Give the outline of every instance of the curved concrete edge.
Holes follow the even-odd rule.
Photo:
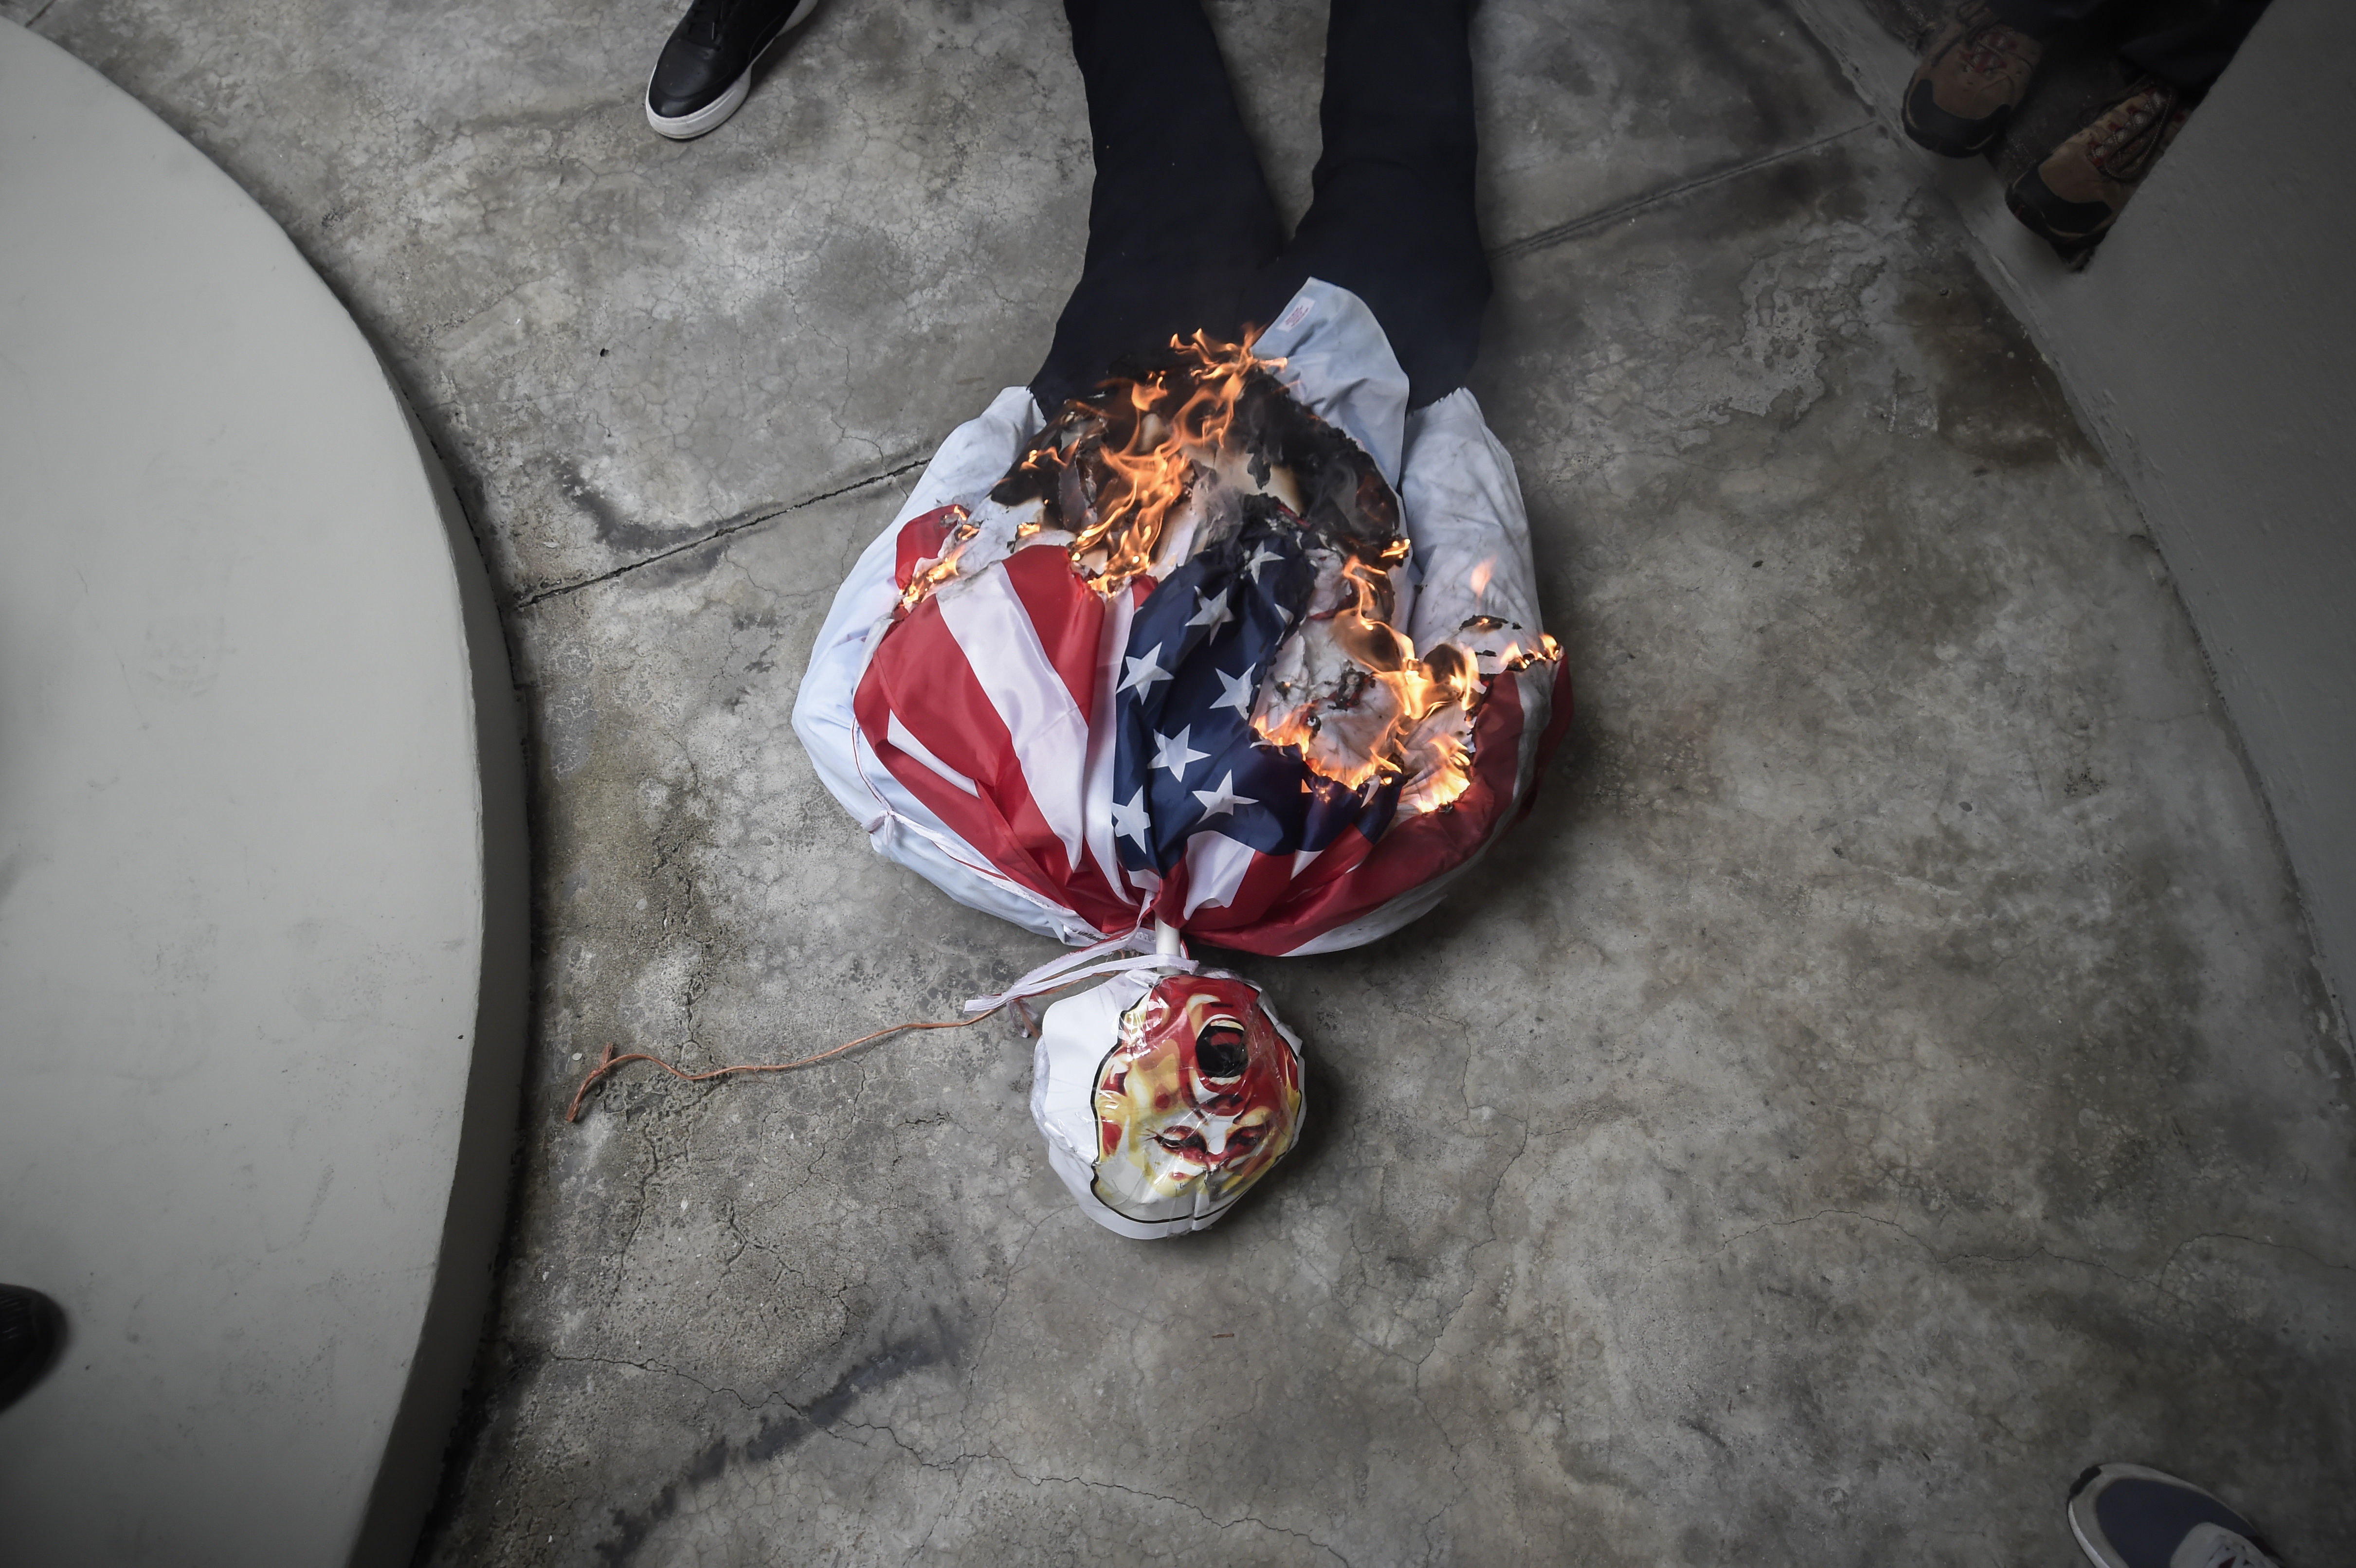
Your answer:
[[[433,1496],[477,1341],[506,1213],[530,985],[529,847],[519,726],[504,635],[481,555],[440,459],[359,325],[285,233],[224,171],[81,60],[15,24],[0,18],[0,52],[107,133],[89,144],[140,177],[85,182],[76,197],[115,256],[145,254],[118,233],[158,187],[223,187],[209,211],[222,246],[248,248],[247,262],[284,303],[267,320],[309,355],[301,368],[338,375],[357,389],[371,368],[389,405],[368,415],[367,473],[340,478],[372,486],[371,502],[396,491],[412,517],[429,496],[442,527],[446,577],[435,572],[430,539],[418,558],[439,629],[456,620],[463,667],[436,666],[450,700],[466,699],[470,714],[443,709],[466,732],[474,754],[446,780],[448,849],[464,865],[466,828],[474,830],[475,940],[443,943],[443,951],[475,950],[471,976],[461,966],[443,994],[456,1020],[473,1015],[466,1062],[454,1144],[442,1142],[445,1193],[412,1188],[400,1203],[439,1223],[412,1267],[350,1277],[375,1283],[376,1306],[397,1295],[401,1321],[352,1352],[371,1352],[376,1400],[343,1424],[382,1434],[375,1448],[356,1441],[309,1484],[333,1481],[335,1515],[299,1556],[370,1564],[408,1562]],[[371,1035],[370,1073],[379,1091],[421,1072],[447,1086],[457,1064],[447,1044],[412,1054],[395,1025]],[[207,1457],[226,1476],[268,1468],[231,1436],[235,1416],[198,1403],[197,1414],[223,1422]],[[97,1411],[99,1421],[140,1419],[135,1399]],[[0,1527],[0,1558],[9,1558],[19,1519]],[[96,1341],[94,1320],[70,1323],[76,1344]],[[405,451],[384,421],[397,410],[411,440]],[[205,1543],[184,1538],[167,1550],[190,1562]],[[96,1499],[59,1497],[66,1513],[89,1512]],[[333,496],[336,477],[310,476],[311,495]],[[182,1463],[177,1479],[191,1485],[199,1468]],[[398,717],[415,722],[413,702]]]
[[[441,459],[398,385],[386,379],[414,441],[444,523],[458,591],[469,662],[479,782],[483,907],[481,986],[460,1137],[434,1282],[404,1391],[349,1563],[352,1568],[399,1568],[408,1563],[437,1491],[491,1297],[495,1263],[507,1219],[530,992],[530,891],[521,730],[504,631],[479,548]]]

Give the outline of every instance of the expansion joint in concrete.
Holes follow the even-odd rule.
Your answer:
[[[1493,261],[1533,253],[1570,240],[1695,193],[1819,150],[1831,144],[1873,128],[1877,122],[1871,118],[1800,144],[1745,160],[1649,191],[1611,207],[1494,247],[1488,253]]]
[[[643,568],[826,502],[904,476],[923,467],[926,459],[916,458],[896,466],[787,505],[742,513],[680,543],[596,574],[536,589],[517,597],[509,607],[510,613],[524,611],[544,601],[626,576]]]
[[[1851,1219],[1897,1232],[1923,1251],[1941,1268],[1971,1262],[2011,1267],[2040,1258],[2067,1266],[2087,1268],[2181,1302],[2183,1298],[2162,1283],[2180,1254],[2190,1246],[2206,1241],[2231,1241],[2272,1250],[2293,1253],[2329,1271],[2356,1273],[2356,1264],[2338,1263],[2296,1244],[2230,1232],[2205,1232],[2185,1237],[2172,1247],[2164,1260],[2147,1276],[2126,1272],[2097,1260],[2059,1253],[2041,1243],[2019,1253],[1941,1253],[1930,1241],[1899,1222],[1848,1209],[1828,1208],[1788,1220],[1766,1221],[1726,1238],[1719,1245],[1720,1252],[1763,1232],[1810,1224],[1830,1217]]]

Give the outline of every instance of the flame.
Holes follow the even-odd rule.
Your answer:
[[[1462,795],[1471,784],[1470,720],[1485,690],[1472,655],[1446,642],[1419,659],[1412,638],[1389,623],[1391,591],[1388,576],[1354,557],[1344,563],[1341,574],[1354,591],[1355,603],[1333,613],[1323,630],[1355,669],[1333,693],[1279,712],[1264,702],[1252,720],[1266,744],[1296,747],[1312,771],[1349,789],[1399,776],[1416,789],[1417,809],[1439,809]]]
[[[918,563],[899,600],[904,611],[912,609],[942,584],[957,575],[959,558],[979,532],[963,507],[954,507],[956,520],[944,541],[941,554]]]
[[[1465,622],[1457,634],[1468,652],[1478,659],[1494,660],[1500,672],[1519,672],[1537,663],[1553,663],[1561,658],[1561,646],[1551,635],[1540,634],[1534,643],[1525,643],[1521,626],[1492,615],[1478,615]]]
[[[1446,643],[1420,660],[1412,639],[1390,622],[1396,602],[1389,571],[1406,561],[1410,543],[1401,536],[1386,541],[1374,561],[1350,557],[1341,570],[1355,602],[1327,617],[1324,630],[1355,668],[1343,689],[1276,714],[1264,703],[1252,722],[1266,744],[1296,748],[1312,773],[1354,790],[1379,779],[1403,778],[1420,809],[1439,809],[1470,788],[1472,718],[1486,690],[1474,656]],[[1167,527],[1196,479],[1198,464],[1213,466],[1232,429],[1251,368],[1280,368],[1281,361],[1258,359],[1246,345],[1222,344],[1199,332],[1170,341],[1181,362],[1143,379],[1108,383],[1107,404],[1125,399],[1125,421],[1108,407],[1092,408],[1109,432],[1127,424],[1127,440],[1100,449],[1101,478],[1087,516],[1075,518],[1068,501],[1060,508],[1075,568],[1106,593],[1151,571]],[[1025,463],[1068,466],[1072,449],[1043,444]]]
[[[1117,421],[1109,409],[1090,408],[1110,428],[1126,422],[1128,437],[1118,449],[1106,443],[1098,454],[1104,475],[1084,517],[1062,518],[1074,539],[1068,549],[1076,568],[1101,592],[1110,594],[1151,568],[1168,522],[1194,482],[1197,460],[1213,459],[1227,437],[1251,369],[1280,369],[1283,360],[1259,358],[1244,344],[1220,343],[1198,329],[1190,337],[1169,340],[1181,363],[1139,379],[1108,381],[1107,390],[1126,400],[1128,418]],[[1045,464],[1066,470],[1072,463],[1068,449],[1042,445],[1020,466],[1042,475]],[[1027,537],[1045,525],[1034,521],[1022,530]]]
[[[1428,809],[1453,800],[1470,787],[1470,746],[1450,720],[1477,706],[1478,687],[1470,694],[1434,676],[1431,667],[1411,660],[1397,670],[1374,673],[1347,706],[1306,704],[1282,715],[1255,716],[1255,729],[1268,745],[1297,747],[1312,772],[1352,790],[1394,777],[1443,776],[1446,781],[1425,805]]]
[[[1395,617],[1410,541],[1396,530],[1396,511],[1379,511],[1374,535],[1300,518],[1320,574],[1308,613],[1274,656],[1291,663],[1284,677],[1273,667],[1262,677],[1249,722],[1264,744],[1293,750],[1318,777],[1351,790],[1397,782],[1400,813],[1444,810],[1472,785],[1474,725],[1494,678],[1560,657],[1556,641],[1494,616],[1476,614],[1423,655]],[[1200,331],[1170,340],[1173,361],[1141,377],[1108,379],[1095,400],[1066,404],[991,496],[998,506],[1033,508],[1014,532],[1018,540],[1046,533],[1067,551],[1075,573],[1108,597],[1142,576],[1165,575],[1193,522],[1188,499],[1198,484],[1231,484],[1246,441],[1235,428],[1255,371],[1274,372],[1285,362],[1255,357],[1248,345],[1217,342]],[[902,598],[910,607],[956,576],[969,544],[983,530],[961,516],[937,557],[920,563]],[[1255,483],[1290,513],[1319,475],[1251,466]],[[1495,577],[1496,561],[1482,560],[1466,579],[1477,601]],[[1248,429],[1258,430],[1262,415],[1256,402]],[[1380,485],[1369,467],[1358,483]]]
[[[1255,730],[1266,743],[1296,748],[1312,772],[1351,789],[1396,779],[1401,784],[1400,811],[1410,813],[1444,809],[1469,790],[1473,762],[1472,728],[1492,678],[1559,657],[1559,645],[1547,635],[1528,641],[1519,626],[1493,616],[1476,616],[1419,657],[1412,639],[1390,622],[1393,599],[1389,574],[1353,557],[1339,569],[1354,602],[1328,614],[1320,632],[1348,662],[1341,679],[1297,702],[1262,700],[1252,718]],[[1484,583],[1494,575],[1494,561],[1475,566],[1472,578]]]

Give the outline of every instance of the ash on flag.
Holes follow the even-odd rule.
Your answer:
[[[1522,813],[1569,705],[1558,646],[1540,626],[1526,522],[1511,464],[1465,389],[1409,414],[1406,379],[1376,319],[1355,294],[1312,279],[1248,348],[1195,336],[1121,365],[1101,389],[1046,416],[1025,389],[1011,389],[952,437],[839,592],[798,697],[794,721],[823,779],[882,852],[962,901],[1101,955],[1162,940],[1103,987],[1052,1008],[1039,1050],[1033,1108],[1058,1171],[1097,1221],[1128,1235],[1166,1235],[1210,1224],[1290,1147],[1301,1118],[1299,1043],[1245,981],[1197,970],[1177,935],[1269,955],[1327,952],[1375,940],[1428,911]]]

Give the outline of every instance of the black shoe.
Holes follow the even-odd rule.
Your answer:
[[[62,1340],[62,1317],[55,1304],[40,1293],[23,1287],[0,1285],[0,1408],[5,1408],[30,1388],[50,1364]]]
[[[647,120],[657,133],[675,140],[691,139],[712,131],[732,115],[748,96],[752,69],[760,56],[787,31],[807,19],[818,0],[696,0],[668,40],[650,76],[645,96]]]
[[[2066,1512],[2074,1536],[2087,1557],[2101,1568],[2280,1568],[2271,1551],[2246,1520],[2205,1490],[2161,1472],[2138,1466],[2115,1463],[2094,1467],[2081,1476],[2070,1491]]]

